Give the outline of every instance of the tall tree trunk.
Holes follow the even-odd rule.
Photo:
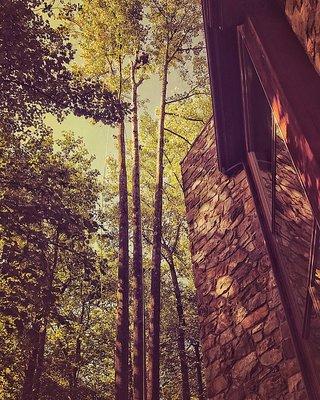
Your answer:
[[[141,208],[140,189],[140,167],[138,119],[138,85],[135,80],[135,66],[132,67],[132,102],[133,106],[132,115],[132,131],[133,153],[132,190],[133,212],[132,218],[133,240],[133,400],[144,400],[145,372],[145,339],[144,306],[144,282],[143,271],[142,248]]]
[[[185,343],[185,327],[186,327],[183,307],[181,293],[178,280],[173,257],[170,253],[168,260],[174,291],[176,302],[176,306],[178,317],[178,340],[177,338],[178,345],[180,364],[182,383],[182,400],[190,400],[191,396],[190,390],[188,361],[186,352]]]
[[[26,373],[21,398],[21,400],[37,400],[39,396],[41,384],[41,379],[43,372],[47,326],[53,302],[53,285],[56,268],[57,268],[59,252],[59,231],[57,227],[56,234],[52,265],[48,263],[44,254],[42,256],[43,264],[46,271],[47,281],[47,286],[43,302],[43,313],[42,317],[43,321],[43,325],[38,327],[36,338]]]
[[[199,400],[205,400],[204,386],[203,381],[202,372],[201,361],[200,350],[200,346],[198,341],[194,341],[196,342],[193,344],[195,352],[196,360],[196,374],[197,380],[198,396]]]
[[[39,347],[36,372],[34,382],[34,387],[33,391],[34,395],[33,399],[37,400],[39,396],[41,383],[41,378],[43,373],[44,365],[44,357],[46,341],[47,327],[53,303],[53,284],[56,270],[58,262],[59,252],[59,230],[57,227],[56,232],[55,243],[53,255],[53,260],[50,268],[50,263],[47,263],[47,281],[48,279],[46,295],[44,302],[44,311],[43,326],[40,332]],[[45,262],[45,255],[44,260]]]
[[[69,383],[70,397],[71,400],[77,400],[77,392],[78,376],[80,368],[81,354],[81,349],[82,343],[81,338],[79,333],[76,339],[75,348],[75,353],[73,363],[73,365],[71,369],[70,379]],[[85,310],[86,300],[83,300],[81,310],[79,322],[80,326],[82,327],[84,322]],[[81,286],[81,296],[82,294],[82,284]]]
[[[129,361],[129,258],[128,221],[128,195],[127,182],[126,159],[125,132],[124,122],[118,126],[118,150],[119,172],[119,234],[118,275],[117,306],[117,327],[116,338],[115,361],[115,400],[127,400],[129,396],[129,369],[128,365]]]
[[[21,400],[32,400],[33,396],[32,391],[33,393],[34,378],[36,371],[37,365],[37,361],[39,349],[40,333],[40,327],[39,322],[34,323],[32,339],[33,343],[33,348],[30,356],[25,374],[22,390],[21,396]]]
[[[133,400],[133,392],[134,394],[133,387],[133,376],[132,369],[133,367],[132,354],[131,341],[129,344],[130,349],[129,347],[129,399],[132,400]]]
[[[79,369],[79,365],[81,357],[81,341],[80,337],[77,337],[76,342],[75,354],[74,361],[74,365],[72,368],[69,385],[70,387],[70,399],[73,400],[77,400],[78,397],[77,392],[77,384]]]
[[[168,81],[168,44],[167,47],[163,65],[162,80],[161,102],[160,109],[159,132],[157,152],[157,160],[156,181],[154,205],[153,235],[152,252],[151,290],[150,297],[150,308],[149,345],[148,368],[147,400],[159,400],[160,396],[160,291],[161,269],[161,249],[162,227],[162,211],[163,189],[164,131],[166,102],[166,98]]]
[[[39,396],[41,383],[41,379],[43,371],[44,363],[44,356],[46,340],[47,324],[47,320],[45,320],[42,328],[40,332],[39,333],[39,342],[37,358],[37,365],[34,377],[34,382],[33,395],[32,400],[37,400]]]

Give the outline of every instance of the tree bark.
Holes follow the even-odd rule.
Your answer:
[[[190,390],[188,362],[187,357],[185,345],[185,327],[186,327],[183,307],[181,293],[178,280],[173,258],[172,254],[170,254],[168,259],[174,292],[176,300],[176,306],[178,318],[178,336],[177,340],[179,353],[180,364],[182,383],[182,400],[190,400],[191,396]]]
[[[117,328],[116,337],[115,360],[115,400],[127,400],[129,396],[129,369],[128,365],[129,361],[129,258],[128,221],[128,195],[127,182],[126,159],[125,132],[124,123],[120,123],[118,129],[118,149],[119,171],[119,239],[118,270],[117,308]]]
[[[202,373],[201,362],[200,349],[199,342],[196,341],[193,345],[195,351],[196,361],[196,372],[197,380],[198,396],[199,400],[205,400],[204,386],[203,381]]]
[[[77,400],[77,394],[78,376],[80,368],[81,355],[82,347],[82,343],[81,339],[80,334],[79,334],[76,339],[75,348],[75,352],[73,361],[73,365],[71,369],[70,379],[69,381],[70,399],[73,400]],[[83,300],[81,310],[79,322],[80,326],[83,326],[84,320],[86,300]],[[81,295],[82,293],[82,284],[81,286]]]
[[[41,384],[41,378],[43,373],[44,361],[44,356],[46,340],[47,322],[48,321],[45,321],[41,331],[39,333],[39,345],[37,357],[37,365],[34,377],[34,384],[32,400],[37,400],[39,397],[40,390]]]
[[[34,333],[33,338],[33,348],[29,360],[25,375],[24,380],[21,396],[21,400],[32,400],[33,396],[32,391],[33,393],[34,378],[36,371],[38,354],[39,350],[40,332],[39,333],[40,328],[39,323],[35,323],[33,329]]]
[[[77,387],[78,381],[79,365],[81,357],[81,341],[80,337],[77,337],[76,342],[75,352],[74,363],[75,364],[72,368],[72,370],[70,376],[70,380],[69,384],[70,388],[70,399],[73,400],[77,400]]]
[[[164,60],[162,76],[162,84],[158,141],[157,154],[157,160],[156,181],[154,205],[153,235],[152,252],[151,290],[150,297],[150,306],[149,345],[148,368],[147,400],[159,400],[160,396],[160,309],[161,305],[160,292],[161,268],[161,248],[162,226],[162,211],[163,189],[164,133],[165,114],[166,104],[166,98],[168,81],[168,46],[167,44]]]
[[[141,209],[140,186],[140,158],[138,120],[138,85],[135,80],[135,65],[132,68],[132,102],[133,106],[132,113],[132,127],[133,159],[132,182],[132,190],[133,212],[132,219],[133,241],[133,400],[144,400],[145,386],[145,332],[144,309],[144,283],[143,270],[142,247]]]
[[[56,268],[57,268],[59,252],[59,230],[57,227],[55,242],[52,265],[50,266],[43,253],[43,263],[45,267],[47,279],[47,286],[43,302],[43,316],[42,314],[43,323],[42,328],[40,322],[36,334],[36,338],[26,373],[21,398],[21,400],[37,400],[39,396],[41,384],[41,379],[43,372],[45,347],[46,343],[46,338],[47,326],[53,302],[53,285]]]

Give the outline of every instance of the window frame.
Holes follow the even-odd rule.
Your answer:
[[[262,212],[267,223],[273,233],[275,229],[275,190],[276,168],[276,144],[275,140],[276,124],[269,101],[264,89],[249,52],[245,44],[240,35],[238,35],[238,41],[242,87],[243,119],[244,117],[245,148],[246,162],[250,168]],[[253,137],[251,115],[250,92],[251,90],[249,80],[247,75],[248,71],[248,66],[247,59],[250,59],[253,67],[261,86],[264,95],[269,104],[271,117],[271,152],[270,156],[271,160],[271,208],[262,181],[258,161],[253,148]]]
[[[280,128],[284,141],[293,161],[315,218],[319,225],[320,219],[320,195],[316,182],[320,182],[320,162],[315,155],[320,154],[319,145],[320,119],[316,115],[313,119],[315,126],[319,126],[319,131],[310,126],[310,109],[312,114],[316,108],[320,110],[320,98],[314,96],[314,89],[319,87],[319,80],[311,88],[309,84],[319,78],[285,21],[266,7],[266,13],[261,12],[251,17],[247,18],[243,25],[238,26],[238,46],[242,87],[242,99],[246,149],[244,163],[269,255],[289,326],[294,345],[304,379],[309,398],[316,400],[320,391],[320,381],[313,363],[313,355],[307,340],[303,338],[305,329],[298,326],[293,298],[294,294],[290,293],[289,286],[286,277],[281,268],[282,262],[275,235],[275,180],[276,174],[275,151],[276,141],[273,139],[273,172],[271,222],[268,214],[264,192],[258,175],[257,167],[248,152],[248,125],[249,121],[247,99],[248,90],[246,84],[243,54],[244,49],[248,52],[269,104],[276,123]],[[293,84],[293,77],[299,81],[297,86],[302,90],[307,89],[311,92],[308,97],[304,92],[300,99],[290,88]],[[284,59],[295,70],[294,74],[288,72],[284,67]],[[273,128],[273,138],[275,138],[275,132]],[[304,133],[308,131],[308,138]],[[308,152],[306,158],[306,148]]]
[[[309,258],[308,277],[307,295],[306,300],[305,309],[303,325],[303,332],[302,334],[305,339],[309,339],[312,313],[314,310],[318,318],[320,318],[320,299],[316,292],[315,277],[315,273],[317,264],[320,260],[320,230],[318,224],[314,218]]]

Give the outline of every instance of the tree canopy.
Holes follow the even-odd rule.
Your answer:
[[[83,0],[78,3],[70,0],[9,0],[0,4],[0,39],[2,54],[0,62],[0,109],[2,118],[0,128],[0,398],[11,400],[136,400],[146,400],[146,374],[151,371],[160,397],[167,400],[204,400],[205,393],[202,375],[196,304],[181,181],[180,162],[211,115],[201,29],[201,16],[198,2],[170,0]],[[83,140],[68,130],[60,136],[45,123],[47,114],[53,114],[60,121],[70,114],[113,126],[117,155],[109,151],[102,174],[92,168],[93,156],[88,151]],[[147,327],[153,324],[159,336],[158,363],[155,369]],[[148,92],[143,89],[147,79],[153,84],[159,98],[159,106],[153,111],[148,104]],[[154,299],[158,300],[158,320],[154,319]],[[156,248],[159,275],[153,274]],[[160,288],[159,299],[154,296],[153,287]]]
[[[0,71],[1,77],[0,81],[2,125],[7,129],[11,130],[40,123],[43,113],[52,113],[61,118],[72,111],[75,115],[89,117],[105,123],[114,123],[123,119],[125,107],[119,101],[98,79],[82,79],[70,71],[69,64],[73,60],[75,52],[65,31],[62,27],[56,29],[52,28],[46,14],[50,9],[48,4],[38,0],[11,0],[0,3],[0,36],[1,52]]]

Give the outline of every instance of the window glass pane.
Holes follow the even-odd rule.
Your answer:
[[[308,273],[309,257],[313,223],[313,217],[309,203],[307,199],[295,168],[292,162],[291,157],[283,140],[280,130],[277,128],[276,141],[276,167],[275,222],[275,229],[279,252],[281,257],[282,266],[288,289],[288,293],[291,298],[291,302],[298,328],[302,328],[304,314],[308,280]]]
[[[252,163],[255,164],[255,178],[259,185],[262,193],[259,194],[263,197],[264,206],[268,209],[268,219],[271,219],[272,207],[272,177],[273,139],[273,125],[272,112],[259,79],[248,54],[246,52],[247,63],[247,67],[248,109],[249,137],[247,137],[249,154]]]
[[[314,281],[312,285],[314,289],[314,295],[312,300],[312,304],[316,301],[318,302],[318,307],[313,304],[310,322],[309,335],[308,339],[312,350],[312,354],[320,354],[320,319],[319,310],[320,288],[320,249],[319,234],[318,236],[318,240],[316,244],[315,258],[314,271]],[[315,369],[320,372],[320,357],[314,357]],[[319,308],[317,313],[315,308]]]
[[[252,73],[251,98],[251,106],[252,110],[250,114],[251,124],[251,148],[250,150],[254,152],[261,170],[270,172],[271,167],[272,145],[272,115],[270,107],[260,82],[254,69]]]

